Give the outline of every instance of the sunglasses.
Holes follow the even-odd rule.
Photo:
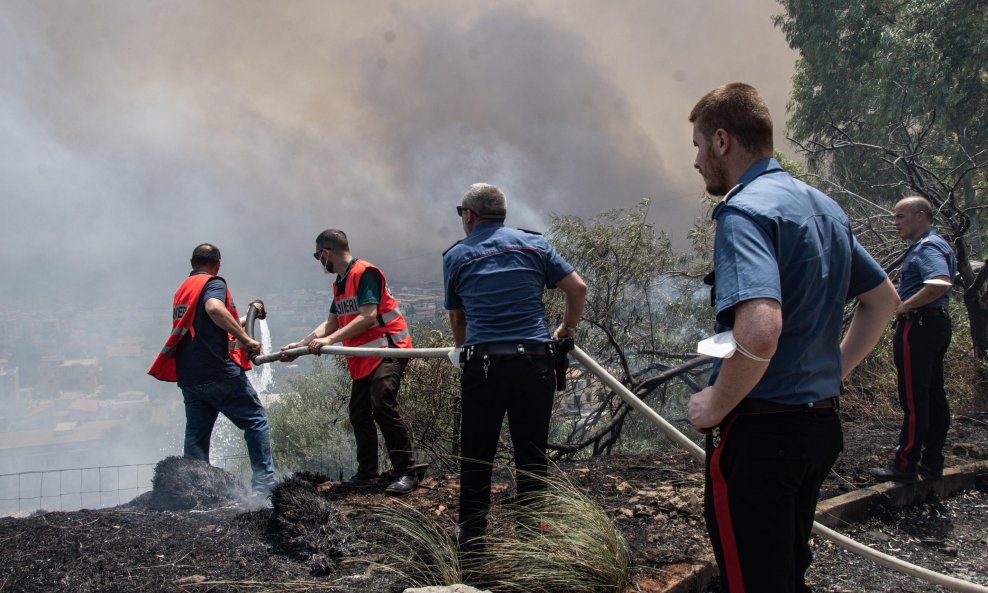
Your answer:
[[[462,206],[456,206],[456,210],[458,217],[462,217],[464,212],[468,211],[473,213],[476,217],[480,215],[475,211],[469,208]]]
[[[326,250],[330,250],[327,248],[320,248],[319,250],[314,253],[313,254],[314,259],[319,260],[320,260],[321,253]]]

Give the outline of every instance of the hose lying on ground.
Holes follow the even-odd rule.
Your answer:
[[[888,555],[862,544],[814,521],[812,532],[847,550],[869,559],[883,566],[945,588],[963,593],[988,593],[988,588],[971,582],[941,574]],[[702,462],[706,459],[704,450],[666,420],[638,397],[579,347],[574,347],[570,354],[636,410],[640,412],[666,436],[688,452],[697,461]],[[387,356],[397,358],[448,358],[451,348],[402,349],[362,348],[334,346],[325,346],[320,349],[320,354],[328,354],[363,357]],[[279,360],[283,354],[294,356],[310,354],[308,347],[300,347],[280,352],[252,357],[254,364],[263,364]],[[247,332],[253,338],[254,333],[252,311],[257,313],[252,305],[247,314]]]
[[[883,566],[949,589],[965,593],[988,593],[987,587],[931,571],[880,552],[845,536],[815,521],[812,532],[830,540],[841,547],[871,560]],[[644,415],[664,434],[688,451],[695,460],[703,462],[705,458],[704,450],[669,423],[610,374],[578,346],[570,354],[623,398],[627,403]]]

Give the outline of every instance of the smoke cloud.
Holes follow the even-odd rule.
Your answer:
[[[779,9],[774,0],[564,0],[465,2],[459,0],[267,1],[3,0],[0,39],[0,242],[0,357],[19,370],[22,392],[2,394],[19,402],[0,417],[0,429],[47,431],[69,417],[51,412],[93,402],[91,386],[64,398],[42,378],[60,359],[98,358],[103,372],[101,397],[120,405],[122,390],[146,392],[158,415],[170,409],[175,426],[157,417],[153,430],[137,423],[105,436],[85,460],[53,455],[41,468],[152,462],[181,449],[181,401],[176,389],[143,374],[168,331],[172,292],[187,273],[193,246],[208,241],[222,248],[223,270],[237,303],[303,289],[328,290],[328,279],[311,257],[316,234],[328,226],[346,230],[354,254],[380,265],[393,285],[441,279],[441,252],[463,236],[454,208],[471,182],[498,184],[508,194],[508,224],[545,232],[554,214],[586,217],[651,198],[650,220],[682,246],[693,219],[703,213],[701,179],[694,170],[688,111],[703,93],[728,81],[747,81],[761,90],[774,114],[780,148],[795,56],[769,18]],[[274,348],[298,338],[324,318],[327,310],[310,294],[283,298],[300,318],[272,321]],[[2,453],[3,472],[38,469],[39,461]],[[242,439],[239,430],[217,428],[214,439],[223,448]]]
[[[0,297],[5,304],[81,296],[166,301],[185,271],[192,246],[207,240],[222,247],[225,274],[235,289],[262,296],[265,291],[326,286],[309,255],[315,235],[326,226],[346,229],[356,254],[377,262],[394,278],[439,278],[441,251],[463,235],[453,209],[468,184],[482,180],[502,186],[509,198],[509,224],[544,231],[552,213],[586,216],[651,197],[653,221],[680,242],[699,207],[702,184],[693,169],[688,111],[700,94],[726,81],[747,80],[764,91],[781,129],[794,56],[770,22],[772,0],[643,2],[576,1],[469,3],[441,0],[417,2],[108,2],[6,1],[0,31],[0,48],[6,58],[0,69],[0,193],[3,203],[0,263],[7,276]]]

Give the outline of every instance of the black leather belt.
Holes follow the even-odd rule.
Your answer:
[[[466,360],[468,361],[474,358],[486,356],[492,357],[505,356],[520,356],[547,357],[553,355],[551,343],[487,343],[466,347],[464,351]]]
[[[742,414],[755,414],[818,410],[833,409],[839,409],[839,401],[837,397],[832,397],[820,400],[801,404],[784,404],[763,399],[745,398],[735,408],[732,412]]]
[[[913,310],[915,315],[926,317],[948,317],[948,313],[946,307],[921,307]]]

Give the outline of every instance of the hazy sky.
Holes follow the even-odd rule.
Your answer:
[[[508,224],[545,231],[551,213],[587,216],[652,197],[651,221],[681,242],[700,208],[701,181],[694,169],[688,113],[701,94],[724,82],[747,81],[763,91],[775,118],[779,145],[795,57],[770,19],[782,9],[772,0],[564,0],[468,2],[461,0],[372,1],[96,1],[0,0],[0,249],[0,309],[23,301],[43,305],[58,299],[117,298],[160,302],[166,310],[195,244],[212,241],[222,249],[225,275],[239,303],[266,293],[327,286],[311,255],[316,234],[329,226],[347,231],[355,255],[377,262],[391,279],[440,278],[442,250],[463,236],[454,208],[468,184],[482,180],[502,186],[509,198]]]

